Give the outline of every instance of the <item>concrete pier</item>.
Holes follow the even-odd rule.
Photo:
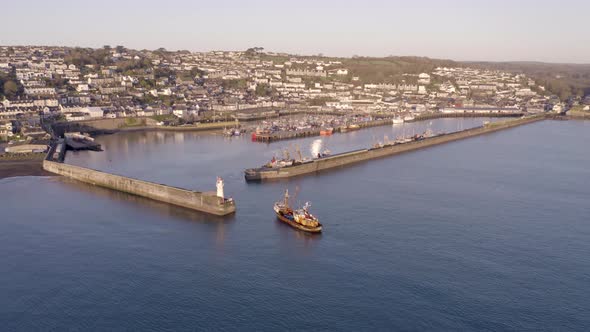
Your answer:
[[[268,143],[281,140],[293,139],[297,138],[313,136],[320,136],[320,129],[310,129],[306,130],[284,131],[270,133],[258,134],[252,139],[261,142],[266,142]]]
[[[435,113],[426,113],[418,115],[415,118],[412,122],[443,118],[512,118],[521,117],[525,114],[523,112],[505,113],[446,113],[439,112]]]
[[[226,199],[216,196],[215,192],[206,193],[188,190],[131,178],[112,174],[91,169],[62,163],[65,155],[65,144],[63,141],[53,145],[43,163],[43,169],[47,171],[89,184],[107,188],[143,197],[170,204],[215,215],[224,216],[235,212],[236,208],[234,200]]]
[[[545,115],[538,115],[529,117],[505,121],[490,123],[484,126],[474,128],[406,143],[391,145],[379,148],[364,149],[352,151],[318,159],[297,165],[278,168],[249,169],[245,171],[246,180],[251,181],[256,181],[287,178],[313,173],[336,168],[359,162],[385,157],[416,150],[480,135],[494,132],[546,119]]]

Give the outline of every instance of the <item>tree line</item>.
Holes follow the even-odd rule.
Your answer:
[[[24,88],[16,78],[13,71],[9,73],[0,72],[0,101],[5,97],[9,99],[12,99],[16,97],[24,95]]]

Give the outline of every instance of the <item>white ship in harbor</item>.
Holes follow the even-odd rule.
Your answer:
[[[392,119],[392,124],[394,125],[398,124],[402,124],[404,123],[404,119],[400,117],[397,117]]]

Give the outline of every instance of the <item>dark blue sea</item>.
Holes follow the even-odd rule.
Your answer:
[[[314,138],[264,144],[250,142],[249,136],[231,139],[207,133],[136,132],[98,137],[106,151],[70,153],[66,162],[147,180],[198,190],[214,190],[216,175],[225,178],[225,192],[237,201],[238,212],[230,218],[214,217],[55,177],[19,177],[0,180],[0,329],[6,331],[77,331],[298,330],[346,330],[351,331],[392,330],[573,330],[590,330],[590,121],[546,121],[287,181],[249,184],[243,180],[243,169],[263,164],[286,148],[308,154]],[[483,119],[443,119],[395,127],[385,126],[324,138],[322,144],[334,153],[368,146],[381,140],[430,128],[439,133],[482,124]],[[295,230],[277,221],[271,207],[287,187],[296,194],[295,202],[312,201],[312,211],[324,224],[324,233],[316,237]]]

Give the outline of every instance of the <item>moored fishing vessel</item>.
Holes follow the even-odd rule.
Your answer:
[[[444,133],[433,134],[429,129],[422,134],[416,134],[408,137],[402,136],[392,140],[385,136],[383,142],[377,142],[368,148],[334,154],[330,154],[328,150],[321,151],[321,145],[317,144],[316,148],[312,150],[312,159],[302,158],[298,160],[291,159],[288,155],[284,159],[279,162],[275,159],[259,168],[250,168],[245,170],[244,174],[246,181],[257,181],[287,178],[316,172],[362,161],[400,153],[417,149],[425,145],[432,145],[440,143],[431,143],[417,144],[423,141],[430,142],[434,139],[446,136],[462,135],[460,131],[452,135]],[[475,131],[478,128],[474,128],[467,131]]]
[[[342,127],[341,128],[341,132],[347,132],[356,130],[360,129],[360,126],[357,124],[352,124]]]
[[[279,201],[274,204],[274,210],[279,220],[297,229],[308,232],[315,233],[320,233],[322,230],[322,225],[316,217],[309,212],[310,203],[306,203],[302,208],[294,210],[289,206],[289,193],[286,189],[283,201]]]
[[[246,181],[257,181],[283,179],[319,172],[373,159],[399,154],[441,144],[515,127],[545,119],[545,116],[531,116],[519,119],[501,122],[492,126],[481,126],[450,133],[432,133],[429,129],[422,134],[398,137],[393,141],[386,139],[384,143],[368,148],[333,154],[325,157],[317,158],[300,162],[295,162],[288,166],[269,168],[264,166],[257,168],[250,168],[245,170],[245,177]]]
[[[299,159],[295,159],[290,156],[288,150],[284,150],[284,158],[277,158],[275,155],[269,162],[258,168],[251,168],[245,170],[245,179],[248,181],[255,181],[262,180],[262,174],[271,171],[278,171],[292,167],[305,164],[309,164],[313,162],[313,160],[302,156],[298,147],[297,152],[299,156]]]
[[[239,136],[243,133],[237,128],[231,128],[223,131],[224,135],[224,136],[229,137]]]
[[[327,136],[332,135],[333,131],[333,128],[328,128],[321,130],[320,133],[321,136]]]

